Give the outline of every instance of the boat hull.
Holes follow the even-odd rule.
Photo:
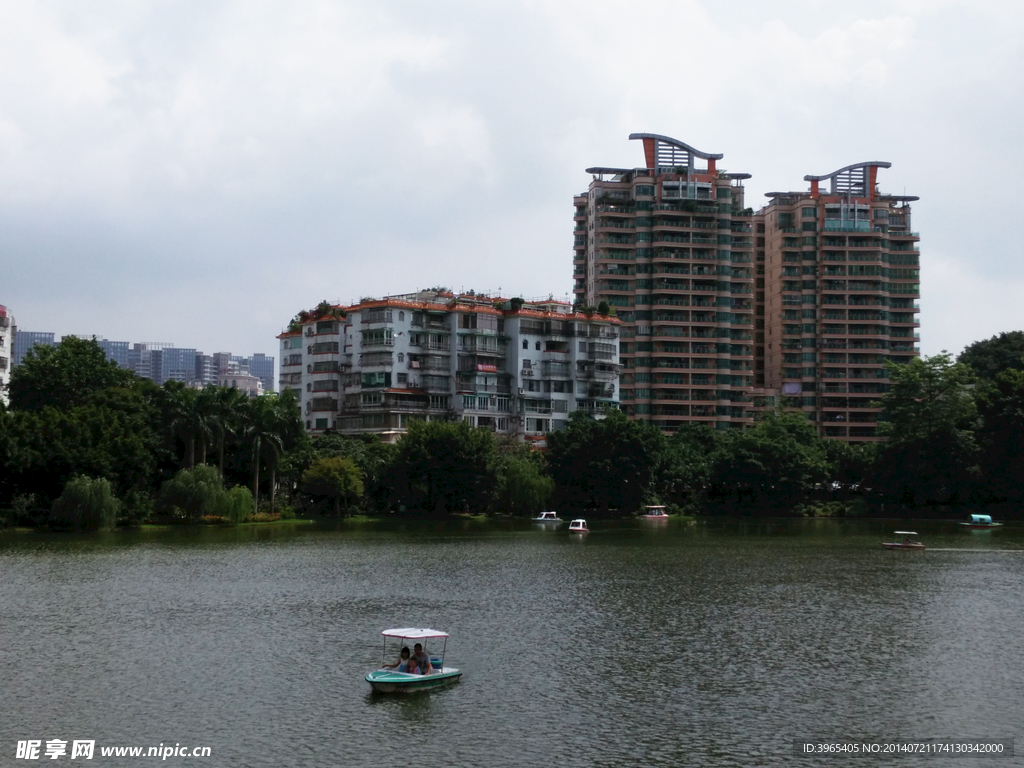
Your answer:
[[[891,543],[883,543],[883,547],[890,549],[922,550],[926,548],[924,544],[916,543],[909,543],[911,544],[903,543],[893,542]]]
[[[963,528],[969,530],[991,530],[1003,527],[1003,523],[979,524],[967,523],[959,523]]]
[[[458,682],[462,674],[460,670],[451,668],[442,668],[441,670],[427,675],[410,674],[381,669],[368,673],[365,678],[375,693],[388,694],[402,694],[415,693],[447,686]]]

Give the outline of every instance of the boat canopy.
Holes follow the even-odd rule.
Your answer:
[[[919,535],[915,532],[907,531],[894,531],[894,535],[915,536]]]
[[[990,515],[982,514],[970,514],[971,522],[977,524],[992,524],[992,519]]]
[[[445,638],[449,637],[448,633],[437,630],[425,628],[398,628],[384,630],[381,634],[387,637],[406,639]]]

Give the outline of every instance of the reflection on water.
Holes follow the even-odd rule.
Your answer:
[[[0,663],[5,671],[0,694],[0,749],[12,753],[17,739],[92,738],[105,745],[197,744],[211,747],[217,766],[444,764],[458,766],[789,765],[792,740],[803,738],[1020,738],[1024,640],[1020,628],[1020,596],[1024,591],[1024,528],[970,535],[949,523],[913,523],[930,549],[920,552],[885,551],[879,543],[905,523],[835,520],[714,521],[660,525],[593,522],[586,538],[512,521],[411,524],[387,522],[123,532],[90,536],[0,535]],[[452,632],[445,663],[465,670],[461,684],[415,697],[372,697],[362,677],[381,660],[381,630],[390,626],[432,626]]]

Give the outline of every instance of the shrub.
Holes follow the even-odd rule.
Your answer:
[[[161,489],[157,505],[159,510],[177,516],[184,516],[189,522],[207,515],[219,514],[218,505],[224,492],[222,479],[217,469],[206,465],[199,465],[193,468],[180,471],[175,477],[165,483]]]
[[[215,505],[216,511],[215,515],[233,523],[241,523],[253,513],[254,506],[251,491],[247,488],[240,486],[235,486],[229,490],[223,491]]]
[[[238,486],[225,490],[220,474],[216,468],[205,465],[199,465],[191,469],[184,469],[163,485],[158,501],[158,509],[180,517],[184,516],[189,522],[207,517],[220,517],[233,523],[241,523],[254,512],[254,506],[251,492],[247,488]]]
[[[113,495],[109,481],[103,478],[93,479],[83,476],[78,476],[68,481],[60,497],[54,502],[50,516],[50,526],[57,529],[81,531],[86,530],[111,529],[115,527],[120,504]]]

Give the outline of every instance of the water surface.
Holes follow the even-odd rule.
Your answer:
[[[666,524],[599,523],[584,537],[516,522],[340,525],[330,530],[307,526],[124,532],[88,536],[0,535],[0,765],[13,764],[17,739],[94,739],[101,745],[193,744],[210,747],[217,766],[541,766],[816,765],[816,759],[792,756],[793,739],[1009,738],[1022,736],[1024,678],[1021,597],[1024,592],[1024,528],[969,534],[950,523],[913,523],[930,548],[921,552],[887,552],[879,544],[908,523],[827,520],[715,521],[686,524],[674,520]],[[445,690],[407,698],[372,697],[362,676],[381,661],[381,629],[393,626],[432,626],[452,632],[445,663],[465,670],[462,683]],[[166,765],[199,764],[171,757]]]

